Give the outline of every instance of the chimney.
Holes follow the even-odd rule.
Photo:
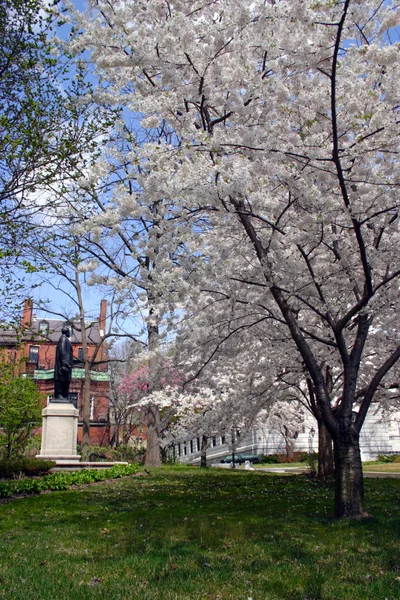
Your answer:
[[[99,332],[101,337],[104,337],[105,333],[106,325],[107,302],[108,301],[104,299],[102,299],[100,305],[99,328]]]
[[[27,299],[24,301],[22,317],[22,322],[21,324],[23,328],[27,328],[31,327],[32,323],[33,311],[33,300],[31,299]]]

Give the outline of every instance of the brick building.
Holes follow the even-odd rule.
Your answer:
[[[33,304],[31,300],[26,300],[24,304],[20,331],[9,329],[0,330],[0,346],[6,354],[7,360],[15,364],[16,374],[30,376],[37,384],[45,406],[53,396],[54,390],[54,371],[56,344],[61,335],[61,329],[66,324],[70,329],[71,335],[70,339],[73,349],[74,359],[83,359],[82,340],[79,323],[75,321],[58,320],[51,318],[37,318],[33,313]],[[107,355],[106,346],[102,342],[105,332],[106,322],[107,300],[101,300],[99,318],[87,324],[86,330],[89,359],[97,352],[91,374],[91,396],[90,435],[91,445],[108,445],[110,440],[109,399],[110,378],[107,369]],[[78,428],[78,444],[82,436],[82,405],[84,374],[84,368],[78,364],[72,370],[72,379],[69,390],[69,395],[76,403],[80,411],[80,416]]]

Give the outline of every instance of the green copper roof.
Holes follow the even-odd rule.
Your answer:
[[[49,369],[47,370],[35,370],[33,378],[36,380],[45,380],[54,379],[54,369]],[[110,375],[106,372],[102,372],[90,371],[90,377],[92,381],[110,381]],[[84,379],[85,373],[84,369],[73,368],[72,373],[72,379],[75,380],[80,379]]]

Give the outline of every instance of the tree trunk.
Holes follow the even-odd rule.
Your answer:
[[[90,366],[88,369],[88,365],[85,365],[85,377],[83,383],[82,406],[82,435],[81,448],[82,460],[87,461],[89,456],[90,438],[90,416],[91,408],[90,385]]]
[[[364,512],[364,488],[361,457],[359,445],[359,435],[352,425],[346,427],[342,421],[337,435],[334,440],[335,472],[335,517],[340,518],[344,517],[359,518],[363,516]]]
[[[89,455],[90,437],[91,387],[90,375],[91,373],[91,363],[89,359],[86,330],[85,315],[83,300],[78,270],[76,268],[75,273],[75,281],[79,311],[79,320],[81,332],[81,338],[84,367],[85,374],[82,388],[82,419],[83,423],[81,447],[81,456],[84,461],[88,460]]]
[[[285,437],[286,457],[286,459],[288,463],[293,462],[294,458],[294,444],[293,440],[287,437]]]
[[[333,452],[333,443],[331,435],[321,420],[318,420],[318,477],[322,479],[333,476],[335,471],[334,467]]]
[[[159,432],[158,432],[160,420],[159,410],[157,406],[151,403],[148,408],[147,417],[147,443],[144,466],[159,467],[162,465],[159,439]]]
[[[201,456],[200,467],[202,468],[206,468],[207,466],[207,452],[208,440],[207,436],[203,434],[202,438],[201,451]]]
[[[162,466],[159,434],[160,416],[159,409],[155,404],[150,404],[147,410],[147,444],[144,462],[145,466],[159,467]],[[149,380],[148,389],[148,394],[160,388],[160,368],[159,345],[159,333],[158,324],[148,324],[147,328],[148,336],[148,348],[151,354],[148,365]],[[151,317],[154,312],[154,300],[149,292],[148,296],[150,308],[149,313]]]

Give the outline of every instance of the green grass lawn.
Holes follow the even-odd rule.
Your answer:
[[[373,517],[360,521],[333,521],[333,487],[299,476],[282,476],[255,471],[171,467],[151,470],[150,476],[132,477],[71,490],[15,500],[0,505],[0,598],[20,600],[73,600],[77,599],[142,600],[336,600],[398,599],[400,595],[400,480],[366,480],[366,508]]]
[[[396,473],[400,473],[400,463],[386,463],[375,461],[372,461],[363,463],[363,472],[379,472]],[[306,463],[297,463],[292,463],[266,464],[261,464],[253,465],[254,468],[259,469],[267,468],[275,469],[273,468],[281,469],[300,468],[304,470],[309,469]],[[240,468],[245,468],[241,466]]]
[[[372,462],[368,462],[363,464],[363,471],[372,472],[379,472],[396,473],[400,473],[400,463],[390,463]]]
[[[310,467],[304,462],[293,462],[291,463],[282,463],[274,464],[276,463],[269,464],[271,463],[264,463],[251,465],[255,468],[262,468],[260,469],[267,468],[275,468],[279,469],[292,468],[297,468],[306,469]],[[244,466],[242,467],[240,468],[244,468]]]

